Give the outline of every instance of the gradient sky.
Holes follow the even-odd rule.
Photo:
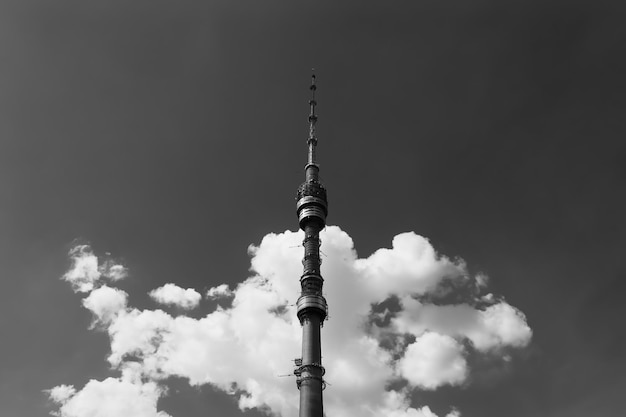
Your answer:
[[[534,333],[531,345],[517,354],[508,369],[477,373],[469,385],[415,396],[441,414],[453,404],[467,417],[621,417],[626,380],[625,290],[626,206],[626,120],[623,115],[626,104],[626,7],[615,2],[590,1],[358,1],[301,3],[281,1],[82,1],[4,0],[0,5],[0,269],[1,277],[0,416],[45,417],[53,408],[42,390],[64,383],[82,386],[90,379],[114,375],[105,360],[109,347],[106,335],[88,329],[91,318],[69,286],[58,279],[68,269],[67,251],[77,242],[90,242],[97,252],[109,252],[129,267],[133,277],[123,284],[135,306],[149,306],[147,291],[168,282],[203,290],[222,283],[236,284],[250,275],[247,248],[268,233],[297,228],[294,199],[306,155],[308,82],[312,66],[318,74],[319,159],[330,202],[329,221],[351,234],[361,257],[389,244],[393,235],[410,230],[428,237],[439,252],[466,260],[472,272],[485,272],[491,279],[491,288],[525,313]],[[210,388],[192,389],[175,380],[170,395],[159,404],[175,417],[241,416],[233,399]]]

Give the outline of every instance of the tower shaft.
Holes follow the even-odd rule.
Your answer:
[[[320,328],[327,315],[327,305],[322,293],[323,279],[321,275],[320,245],[319,232],[325,228],[327,211],[327,198],[325,189],[319,180],[319,169],[316,159],[317,138],[315,130],[317,118],[315,111],[316,102],[315,97],[316,84],[314,74],[311,83],[312,98],[310,103],[308,150],[308,158],[305,170],[305,182],[298,187],[297,200],[297,213],[300,227],[304,232],[304,241],[303,274],[300,279],[301,287],[301,294],[297,302],[297,315],[302,326],[302,358],[296,362],[297,367],[294,372],[297,377],[297,385],[300,390],[300,417],[323,417],[323,409],[322,392],[325,386],[323,378],[325,370],[322,365]]]

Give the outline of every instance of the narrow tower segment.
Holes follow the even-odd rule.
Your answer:
[[[300,417],[323,417],[322,391],[325,386],[323,378],[326,369],[322,366],[320,328],[327,315],[327,303],[322,294],[323,280],[320,269],[320,244],[319,233],[325,227],[328,210],[326,190],[319,180],[319,169],[316,158],[317,139],[315,130],[317,119],[315,111],[316,103],[315,97],[316,85],[315,75],[313,75],[310,88],[311,92],[309,123],[308,160],[305,169],[305,181],[297,190],[297,213],[300,227],[305,235],[303,242],[304,249],[303,266],[304,272],[300,279],[301,287],[301,294],[297,301],[297,315],[303,329],[302,346],[302,358],[296,362],[297,367],[295,373],[300,394]]]

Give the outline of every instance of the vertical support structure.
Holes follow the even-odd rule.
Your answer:
[[[322,391],[326,387],[323,378],[325,370],[322,365],[320,328],[327,315],[327,303],[322,293],[323,283],[320,268],[320,245],[319,232],[325,228],[328,209],[326,190],[319,180],[319,169],[316,158],[317,139],[315,130],[317,119],[315,111],[316,103],[315,97],[316,85],[315,75],[312,74],[309,123],[308,158],[305,168],[305,181],[297,190],[297,213],[300,227],[305,233],[304,241],[303,274],[300,279],[301,287],[301,294],[297,301],[297,315],[302,326],[302,358],[296,361],[297,368],[294,372],[297,378],[297,385],[300,391],[299,417],[323,417]]]

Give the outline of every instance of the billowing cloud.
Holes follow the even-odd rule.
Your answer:
[[[486,276],[471,277],[462,260],[452,260],[437,254],[428,240],[413,233],[404,233],[395,237],[390,248],[380,249],[367,258],[358,258],[351,238],[337,227],[327,227],[322,234],[324,261],[322,268],[330,315],[321,333],[327,380],[331,385],[325,396],[325,407],[329,415],[340,417],[360,416],[437,417],[428,407],[410,404],[411,393],[417,389],[433,390],[443,385],[465,384],[471,365],[468,361],[468,348],[482,355],[498,356],[504,347],[523,347],[530,341],[531,332],[521,311],[484,293]],[[218,305],[214,311],[199,319],[183,315],[173,316],[161,310],[141,310],[127,306],[125,293],[114,293],[91,275],[99,266],[92,253],[78,250],[80,262],[89,258],[89,267],[74,267],[63,277],[84,292],[91,292],[82,303],[94,314],[110,337],[111,351],[107,361],[123,375],[117,379],[90,382],[78,392],[61,385],[49,391],[50,398],[58,404],[60,417],[134,415],[159,416],[155,405],[169,376],[185,377],[191,385],[209,384],[237,398],[240,409],[259,408],[284,416],[297,414],[298,392],[293,379],[276,377],[287,372],[301,351],[301,328],[296,316],[294,304],[299,294],[302,250],[297,248],[303,238],[302,232],[289,231],[279,234],[267,234],[259,245],[250,247],[252,276],[231,289],[222,284],[207,291],[207,298],[232,297],[232,304],[226,308]],[[115,395],[121,387],[134,395],[144,400],[145,414],[107,409],[100,414],[78,413],[84,397],[98,401],[98,390],[106,386]],[[452,290],[460,293],[453,304],[431,304],[427,300],[449,295]],[[151,292],[152,297],[163,296],[166,286]],[[175,300],[183,300],[182,288],[177,287]],[[459,412],[452,408],[447,417],[459,417]],[[394,300],[394,307],[382,307]]]
[[[201,297],[200,293],[191,288],[185,289],[171,283],[168,283],[152,291],[149,294],[152,299],[159,303],[164,305],[175,306],[188,310],[196,307],[200,304]]]

